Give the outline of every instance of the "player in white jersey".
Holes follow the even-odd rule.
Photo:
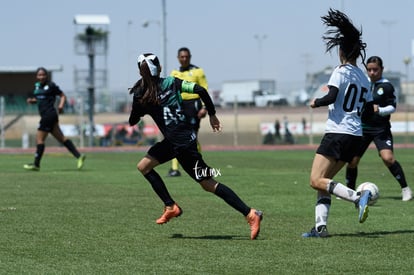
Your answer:
[[[355,136],[362,136],[361,115],[362,109],[364,108],[365,102],[373,100],[370,92],[369,94],[369,83],[368,79],[362,70],[354,65],[347,63],[336,67],[331,75],[328,83],[328,87],[332,87],[334,90],[330,96],[329,94],[324,98],[318,99],[317,105],[311,107],[315,108],[316,107],[328,105],[329,113],[325,131],[327,133],[336,133],[347,134]],[[336,98],[332,97],[336,94]]]
[[[310,107],[314,108],[322,106],[329,106],[329,113],[325,133],[314,157],[310,179],[310,186],[317,191],[317,200],[315,208],[315,226],[308,232],[304,233],[302,237],[328,237],[327,223],[331,201],[331,194],[353,203],[359,208],[359,222],[363,223],[368,215],[368,202],[370,195],[369,191],[357,192],[338,182],[333,181],[333,178],[343,166],[354,157],[354,148],[359,144],[362,135],[361,114],[367,101],[372,101],[372,97],[369,91],[369,81],[360,68],[356,64],[358,57],[362,57],[362,61],[364,65],[366,44],[361,41],[361,32],[355,28],[346,15],[339,11],[330,9],[328,15],[320,17],[325,25],[334,28],[328,30],[323,38],[326,42],[327,52],[339,45],[339,53],[340,65],[335,68],[328,83],[329,91],[324,97],[311,100]]]

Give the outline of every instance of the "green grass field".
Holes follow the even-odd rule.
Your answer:
[[[375,150],[369,150],[359,166],[359,181],[373,181],[380,187],[381,197],[375,206],[370,207],[370,216],[364,224],[358,224],[357,211],[352,203],[333,199],[328,227],[332,237],[325,239],[302,239],[301,234],[313,226],[316,193],[309,187],[308,180],[314,151],[204,152],[205,160],[222,174],[217,179],[229,186],[249,205],[265,212],[259,239],[251,242],[248,225],[242,216],[217,197],[204,191],[187,176],[176,178],[164,177],[172,195],[184,210],[183,215],[164,225],[156,225],[155,220],[162,212],[163,205],[144,178],[136,171],[135,164],[145,153],[88,153],[84,170],[76,171],[76,160],[67,153],[51,153],[46,150],[40,173],[24,171],[22,165],[32,161],[32,154],[0,154],[0,274],[413,274],[414,250],[414,201],[402,203],[400,188],[378,157]],[[407,180],[413,183],[414,149],[397,149],[396,156],[405,169]],[[169,169],[169,164],[157,168],[163,177]],[[335,180],[343,182],[344,174],[342,170]]]

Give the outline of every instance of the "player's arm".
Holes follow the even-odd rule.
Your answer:
[[[327,94],[321,98],[313,99],[310,104],[310,107],[314,108],[322,106],[326,106],[330,104],[334,103],[337,97],[339,90],[337,87],[333,86],[328,86],[329,88],[329,90]]]
[[[207,90],[208,92],[208,83],[203,69],[199,68],[199,76],[197,80],[197,84],[201,86]],[[198,118],[200,119],[205,117],[207,113],[207,111],[204,102],[202,102],[202,107],[199,111],[198,114]]]
[[[208,85],[206,77],[204,73],[203,69],[199,68],[198,71],[199,69],[199,75],[197,79],[197,84],[201,86],[207,90],[208,92]]]
[[[134,86],[134,87],[130,89],[130,94],[133,94],[133,99],[131,111],[129,118],[129,122],[130,126],[133,126],[137,124],[140,120],[142,116],[144,116],[143,106],[140,104],[140,100],[142,97],[142,89],[139,88],[139,83],[137,82]]]
[[[210,124],[214,132],[218,132],[222,130],[221,124],[219,120],[216,115],[216,112],[215,107],[211,98],[206,89],[199,85],[195,83],[186,81],[181,81],[181,91],[184,92],[197,93],[200,97],[201,99],[204,103],[210,118]]]
[[[60,96],[60,98],[58,106],[58,110],[59,114],[63,113],[64,108],[65,104],[67,98],[64,92],[60,91],[59,98]]]
[[[383,85],[382,87],[387,97],[386,98],[385,106],[377,106],[377,110],[373,110],[381,116],[387,116],[395,112],[396,110],[396,98],[394,92],[395,91],[392,85],[391,84],[389,85]]]
[[[27,103],[29,104],[33,104],[37,103],[37,101],[36,97],[32,96],[29,96],[26,100]]]
[[[134,126],[135,125],[140,121],[143,114],[140,110],[142,109],[142,107],[140,103],[134,98],[130,114],[128,121],[130,126]]]
[[[195,93],[199,94],[201,99],[205,105],[205,107],[207,110],[209,116],[210,122],[210,124],[214,132],[219,132],[223,129],[220,122],[216,115],[215,116],[216,112],[215,107],[211,98],[206,89],[199,85],[195,84],[194,89]]]
[[[181,82],[180,87],[181,85],[181,92],[198,94],[205,105],[206,108],[210,116],[215,115],[216,112],[215,107],[210,96],[205,88],[193,82],[185,81],[180,80],[176,78],[176,81]]]

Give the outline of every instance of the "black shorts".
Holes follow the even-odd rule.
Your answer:
[[[214,176],[214,169],[211,169],[204,161],[201,154],[198,152],[197,145],[197,141],[195,140],[186,146],[177,148],[172,145],[168,140],[165,139],[160,142],[158,142],[150,148],[147,154],[148,156],[157,160],[161,164],[169,161],[174,158],[176,158],[182,167],[187,173],[191,177],[198,182],[201,182],[202,180],[210,178]]]
[[[57,122],[58,124],[58,115],[56,114],[49,114],[47,115],[43,115],[39,123],[38,130],[40,130],[46,132],[52,132],[53,129],[56,124]]]
[[[357,152],[356,156],[362,157],[368,148],[371,142],[374,141],[374,143],[378,151],[380,151],[386,149],[393,151],[393,137],[390,129],[388,128],[380,132],[372,133],[368,132],[364,132],[360,146],[358,151]]]
[[[323,137],[321,142],[317,150],[317,153],[325,156],[332,157],[337,160],[346,162],[350,162],[355,155],[360,144],[361,136],[356,136],[347,134],[327,133]]]
[[[192,99],[188,100],[183,100],[183,109],[185,116],[186,114],[187,119],[192,126],[193,128],[196,132],[199,130],[200,126],[200,120],[198,117],[198,112],[201,110],[202,106],[202,101],[199,99]]]

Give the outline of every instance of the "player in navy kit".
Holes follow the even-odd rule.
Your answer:
[[[39,113],[41,117],[36,136],[36,151],[34,161],[33,163],[24,165],[25,170],[40,171],[40,164],[45,148],[45,141],[49,133],[50,133],[73,154],[74,157],[78,159],[77,164],[77,168],[80,169],[83,167],[85,156],[80,154],[71,140],[66,138],[59,127],[58,112],[62,114],[65,103],[66,97],[63,91],[53,82],[48,79],[48,73],[46,69],[42,67],[37,69],[36,74],[37,81],[35,84],[35,89],[32,95],[27,99],[27,103],[32,104],[37,104]],[[56,110],[55,103],[57,97],[60,97],[58,106],[58,110]]]
[[[339,47],[339,58],[341,64],[334,69],[328,83],[329,92],[324,97],[311,100],[310,107],[314,108],[324,106],[330,107],[324,135],[314,157],[310,178],[310,186],[317,191],[317,200],[315,208],[315,225],[310,231],[301,236],[306,237],[328,237],[327,223],[331,201],[331,194],[353,203],[359,207],[359,214],[358,218],[360,223],[366,220],[368,213],[368,202],[370,195],[369,190],[359,193],[338,182],[334,181],[333,178],[343,166],[353,158],[353,148],[359,144],[362,135],[361,120],[361,114],[367,102],[373,101],[369,90],[369,82],[363,71],[357,67],[356,62],[360,56],[364,64],[366,44],[361,41],[361,32],[355,28],[347,16],[339,11],[330,9],[328,15],[321,17],[324,24],[330,28],[324,37],[328,51],[337,46]]]
[[[194,128],[189,121],[192,117],[187,117],[183,111],[183,107],[181,93],[197,93],[205,104],[213,131],[221,131],[220,121],[216,118],[214,105],[206,89],[197,84],[179,79],[174,77],[160,78],[161,67],[158,58],[154,54],[149,53],[138,56],[138,67],[142,77],[129,92],[134,95],[131,113],[129,119],[129,125],[136,125],[145,114],[150,115],[165,138],[151,147],[144,158],[139,161],[137,168],[149,182],[156,193],[164,204],[164,212],[160,218],[156,220],[157,224],[166,224],[169,220],[182,214],[182,210],[170,195],[165,184],[159,175],[154,169],[158,165],[176,158],[188,175],[198,182],[204,190],[213,193],[222,199],[232,207],[244,215],[250,226],[251,233],[249,238],[256,239],[259,233],[262,216],[262,212],[247,206],[230,188],[214,179],[214,170],[206,164],[197,149],[197,136]]]
[[[396,100],[395,91],[393,85],[386,79],[382,75],[384,67],[382,59],[377,56],[373,56],[367,59],[367,69],[368,75],[371,81],[373,98],[372,105],[366,107],[372,109],[372,112],[364,112],[362,116],[363,137],[362,142],[353,159],[347,166],[346,175],[347,186],[352,189],[355,189],[357,175],[358,173],[357,167],[362,157],[373,140],[381,158],[386,166],[394,177],[398,182],[402,190],[402,201],[408,201],[412,199],[412,191],[408,185],[401,165],[395,158],[393,151],[393,137],[391,131],[391,126],[390,122],[391,114],[396,111]]]

